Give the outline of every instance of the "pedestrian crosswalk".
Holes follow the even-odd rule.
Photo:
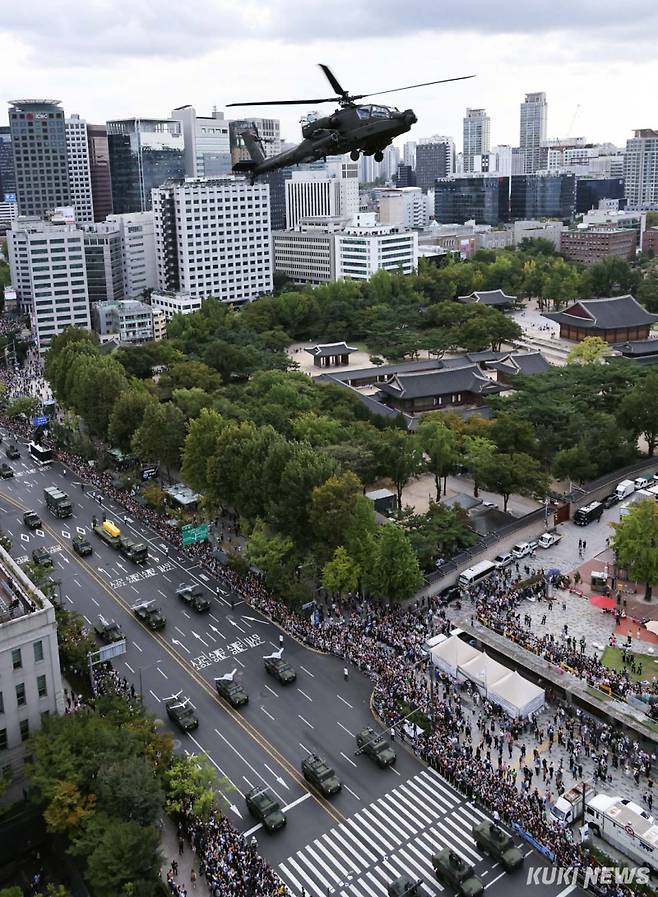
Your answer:
[[[449,788],[434,770],[426,769],[306,846],[279,864],[277,872],[294,896],[305,894],[315,897],[335,894],[339,897],[386,897],[388,884],[405,873],[422,884],[423,895],[438,895],[445,889],[437,882],[431,863],[431,856],[446,846],[476,867],[482,860],[471,835],[471,827],[488,817]]]

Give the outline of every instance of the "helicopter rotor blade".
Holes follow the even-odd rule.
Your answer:
[[[348,94],[337,80],[328,65],[323,64],[319,64],[320,69],[321,68],[332,87],[335,91],[337,95],[345,97],[349,95]]]
[[[258,106],[281,105],[305,105],[325,103],[337,103],[342,97],[332,97],[330,98],[290,100],[264,101],[252,101],[240,103],[230,103],[226,104],[227,107],[246,106]]]
[[[470,79],[476,77],[476,75],[470,75],[466,76],[461,76],[453,78],[442,79],[435,81],[405,86],[403,87],[391,89],[360,95],[355,95],[350,97],[351,100],[359,100],[373,96],[378,96],[395,92],[418,88],[426,86],[451,82]]]

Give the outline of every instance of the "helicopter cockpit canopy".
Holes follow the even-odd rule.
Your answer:
[[[388,119],[390,116],[390,109],[384,106],[370,105],[366,105],[364,106],[358,106],[356,111],[359,119],[363,120],[367,120],[371,118],[384,119]]]

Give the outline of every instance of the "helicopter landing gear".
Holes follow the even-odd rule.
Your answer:
[[[352,150],[350,153],[350,159],[355,162],[359,160],[360,156],[360,154],[358,150]]]
[[[374,153],[374,158],[375,162],[380,163],[384,160],[384,155],[382,151],[378,151]]]

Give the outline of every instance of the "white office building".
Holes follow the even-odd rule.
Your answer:
[[[0,198],[0,227],[4,228],[9,226],[18,216],[18,204],[14,201],[4,200]]]
[[[59,659],[55,612],[51,603],[31,581],[5,550],[0,547],[0,774],[8,780],[23,778],[24,766],[31,754],[28,738],[39,731],[46,717],[64,712],[64,699]]]
[[[224,113],[214,108],[211,117],[198,116],[194,107],[189,105],[172,110],[171,118],[181,123],[184,141],[185,176],[190,177],[218,177],[231,173],[231,156],[229,130],[229,122],[224,119]]]
[[[129,299],[141,298],[148,291],[158,286],[155,247],[154,224],[153,211],[108,215],[106,221],[108,225],[114,225],[119,229],[121,236],[121,243],[124,298]]]
[[[466,174],[474,171],[473,164],[474,157],[489,153],[490,147],[490,119],[485,110],[467,108],[463,123],[463,167]]]
[[[93,327],[103,342],[114,339],[121,344],[140,344],[154,339],[153,316],[151,306],[137,300],[126,300],[124,301],[103,301],[94,303],[92,307],[92,319]]]
[[[335,235],[336,247],[336,276],[340,279],[368,280],[374,273],[382,269],[410,274],[417,270],[418,262],[418,234],[382,224],[377,224],[375,213],[362,213],[355,216],[351,225],[342,232]]]
[[[320,284],[330,282],[336,279],[334,234],[342,231],[349,219],[319,217],[302,219],[295,230],[274,231],[272,235],[273,247],[274,270],[285,274],[296,283]]]
[[[169,322],[175,314],[187,315],[199,310],[202,305],[202,300],[185,292],[173,292],[161,290],[154,290],[151,294],[149,302],[154,314],[157,312],[164,316],[165,322]]]
[[[291,178],[285,182],[286,218],[286,228],[290,230],[295,229],[303,218],[316,217],[351,217],[359,212],[358,163],[335,162],[319,170],[298,171],[293,170]]]
[[[419,187],[409,187],[405,188],[388,189],[381,191],[379,199],[379,212],[378,216],[380,224],[393,226],[410,230],[424,228],[429,222],[429,217],[425,195]]]
[[[225,302],[238,303],[247,302],[272,291],[272,260],[270,234],[269,186],[259,181],[252,185],[244,177],[174,179],[153,190],[153,205],[159,289],[188,292],[191,296],[203,299],[211,296]]]
[[[79,227],[94,223],[94,214],[89,151],[87,133],[87,123],[77,115],[71,115],[65,122],[66,145],[69,185],[70,202],[75,210],[75,222]]]
[[[524,160],[524,174],[530,174],[534,173],[541,168],[542,144],[546,141],[547,131],[547,107],[546,94],[542,92],[526,93],[525,100],[520,106],[520,147]]]
[[[12,286],[16,289],[21,310],[30,313],[33,334],[39,351],[45,351],[53,337],[70,325],[90,330],[90,314],[84,251],[84,232],[73,225],[48,223],[36,217],[18,217],[7,235]]]
[[[627,141],[624,167],[625,193],[628,208],[644,210],[658,210],[658,130],[646,129],[641,129],[634,132],[634,137]]]

